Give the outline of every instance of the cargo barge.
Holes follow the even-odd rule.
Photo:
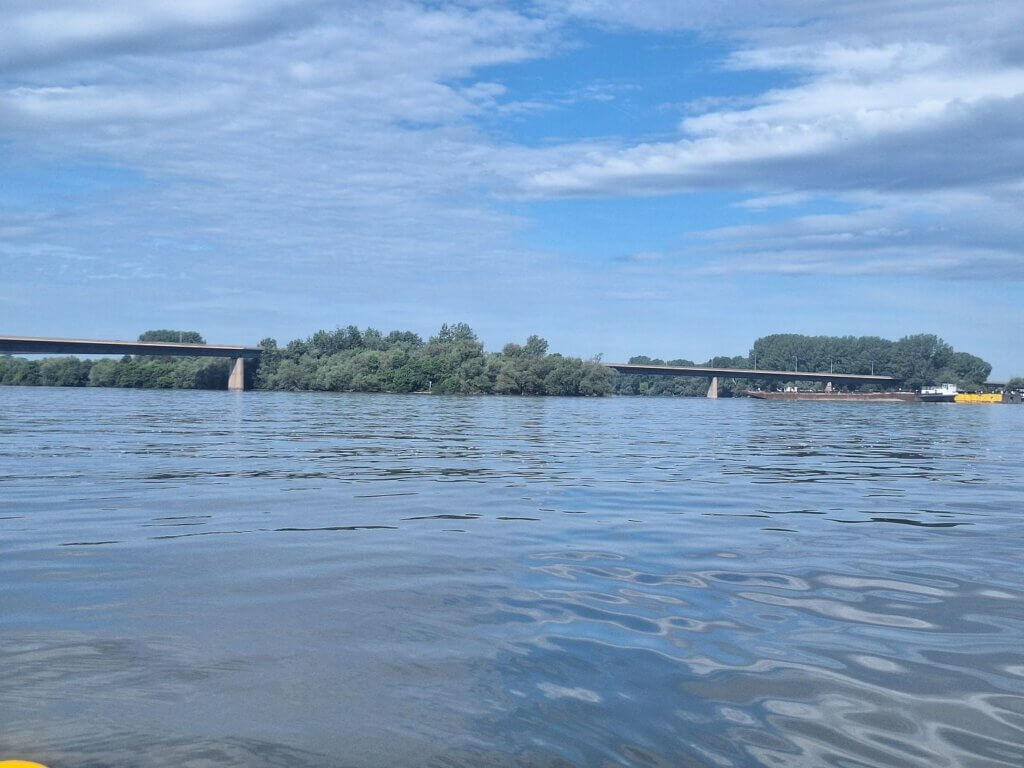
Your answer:
[[[826,402],[839,401],[862,402],[941,402],[964,403],[1001,403],[1020,404],[1024,403],[1024,394],[1018,390],[999,393],[960,393],[953,388],[952,393],[947,389],[940,391],[926,389],[919,392],[900,391],[892,392],[852,392],[802,391],[791,389],[784,391],[747,390],[743,394],[754,399],[791,401],[813,401]]]
[[[954,402],[959,403],[1021,403],[1021,393],[1008,393],[958,393],[954,398]]]
[[[753,390],[746,390],[743,394],[753,398],[767,400],[802,401],[843,401],[866,402],[917,402],[917,394],[913,392],[873,392],[869,393],[851,392],[776,391]]]
[[[960,392],[956,386],[951,384],[945,384],[940,387],[922,389],[917,398],[924,402],[946,402],[979,404],[980,403],[1007,403],[1020,404],[1022,400],[1022,391],[1015,390],[991,393],[967,392]]]

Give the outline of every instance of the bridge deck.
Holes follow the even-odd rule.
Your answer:
[[[605,363],[604,365],[621,373],[648,375],[731,378],[815,381],[841,383],[895,384],[898,379],[888,376],[860,374],[851,374],[822,372],[719,368],[699,366],[675,366],[617,363]]]
[[[262,348],[230,345],[190,344],[182,343],[97,340],[8,336],[0,336],[0,354],[107,355],[145,355],[256,358],[262,353]]]

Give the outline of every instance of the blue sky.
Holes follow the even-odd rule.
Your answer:
[[[156,327],[197,329],[212,341],[252,343],[267,335],[285,340],[349,323],[432,334],[442,322],[468,321],[490,348],[540,332],[557,352],[614,360],[636,354],[704,360],[715,354],[744,354],[757,336],[778,332],[885,335],[931,332],[994,363],[993,379],[1024,374],[1019,335],[1024,295],[1024,60],[1017,33],[1024,25],[1024,6],[1013,0],[977,4],[944,0],[826,4],[809,0],[669,2],[326,2],[322,0],[139,0],[115,5],[69,0],[13,0],[0,13],[0,333],[122,338]]]

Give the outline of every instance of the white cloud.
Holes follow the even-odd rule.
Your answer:
[[[1018,142],[1019,125],[1007,116],[1019,112],[1024,91],[1024,50],[1011,43],[1024,24],[1024,5],[997,0],[980,9],[956,0],[893,3],[879,0],[828,6],[808,0],[781,0],[764,4],[747,0],[683,3],[661,0],[627,5],[599,0],[575,0],[568,5],[568,14],[612,26],[668,31],[689,30],[733,39],[737,47],[721,64],[728,70],[782,70],[795,81],[737,104],[709,99],[693,101],[690,114],[680,122],[678,140],[596,149],[580,159],[578,153],[523,180],[523,191],[534,196],[649,194],[717,188],[735,188],[797,194],[851,189],[934,188],[1002,182],[1024,167],[1024,151]],[[955,152],[952,174],[936,158]]]
[[[736,204],[736,207],[752,210],[760,210],[772,208],[785,207],[797,205],[808,202],[812,197],[809,193],[803,192],[791,192],[785,193],[771,194],[749,198]]]
[[[311,12],[319,3],[308,0],[180,0],[170,3],[159,0],[135,0],[129,3],[97,3],[90,0],[9,0],[4,7],[4,23],[0,27],[0,72],[49,65],[65,65],[71,60],[122,53],[145,53],[157,50],[212,48],[278,34],[283,30],[313,20]]]
[[[567,145],[544,156],[550,164],[522,176],[521,192],[533,198],[638,196],[730,190],[749,195],[737,207],[755,213],[770,208],[813,205],[817,199],[837,200],[852,213],[836,217],[801,217],[768,225],[714,230],[693,247],[679,252],[706,273],[773,272],[795,274],[919,274],[1024,279],[1024,253],[1016,208],[1024,172],[1024,55],[1012,31],[1024,28],[1024,5],[998,0],[981,9],[963,2],[869,2],[823,6],[810,1],[673,3],[667,1],[625,5],[601,0],[575,0],[568,13],[612,27],[696,32],[732,40],[736,47],[720,63],[724,69],[777,71],[787,83],[742,100],[697,99],[678,125],[678,138],[658,142],[582,147]]]
[[[701,233],[688,248],[703,255],[699,271],[705,274],[763,273],[839,275],[909,275],[976,280],[999,279],[1024,280],[1024,255],[1019,247],[1024,231],[1015,203],[976,193],[930,193],[906,198],[901,196],[855,195],[844,202],[853,209],[847,213],[805,215],[777,222],[718,228]]]
[[[847,78],[896,72],[920,71],[934,66],[950,56],[950,49],[946,46],[927,42],[891,43],[875,46],[854,47],[832,42],[824,44],[807,44],[737,50],[729,55],[723,65],[727,68],[741,70],[754,70],[792,69],[803,72],[829,73]]]
[[[911,139],[924,133],[929,139],[946,127],[955,135],[961,126],[974,131],[972,119],[979,111],[1013,105],[1024,93],[1024,68],[1008,67],[994,70],[920,70],[918,61],[912,71],[876,71],[871,65],[860,68],[858,79],[850,79],[847,69],[827,65],[825,75],[815,75],[803,84],[767,92],[750,107],[714,110],[682,119],[680,140],[594,153],[579,163],[541,172],[526,181],[523,188],[536,195],[645,193],[724,186],[756,187],[789,186],[825,190],[842,188],[843,182],[835,177],[836,163],[880,152],[878,144],[890,138]],[[1015,132],[990,137],[1004,144],[1008,156],[1019,162],[1021,154]],[[861,181],[866,188],[886,188],[893,180],[884,166],[874,178]],[[915,171],[925,187],[934,173],[929,160]],[[973,182],[986,183],[992,168],[979,162]]]
[[[746,44],[756,43],[758,47],[777,47],[814,41],[858,44],[868,40],[877,45],[904,42],[908,40],[951,41],[978,46],[991,54],[1020,58],[1019,31],[1024,22],[1024,7],[1016,0],[988,0],[983,7],[963,0],[863,0],[823,4],[818,0],[642,0],[625,4],[616,0],[551,0],[545,5],[569,16],[614,28],[629,28],[662,32],[693,31],[708,35],[726,36]]]
[[[78,85],[80,86],[18,87],[0,93],[0,121],[20,130],[41,126],[51,127],[67,123],[93,123],[109,125],[183,118],[220,107],[233,96],[231,92],[223,88],[212,88],[204,92],[155,93],[150,90],[113,87],[109,85]]]
[[[1024,172],[1024,59],[1016,40],[1024,5],[996,0],[982,13],[945,0],[831,5],[794,0],[618,3],[578,1],[557,8],[510,6],[498,2],[365,4],[294,0],[147,0],[111,4],[66,0],[5,2],[0,33],[0,140],[6,156],[42,164],[73,183],[82,162],[133,171],[132,181],[68,199],[43,189],[24,216],[0,210],[0,267],[11,285],[62,284],[84,310],[97,298],[78,298],[80,285],[111,275],[161,276],[135,298],[185,308],[233,307],[240,328],[254,325],[239,313],[258,309],[358,318],[349,308],[396,307],[394,323],[455,319],[445,309],[476,293],[514,307],[556,305],[581,295],[596,316],[604,310],[592,297],[638,298],[671,293],[665,274],[682,283],[696,272],[967,274],[1019,275],[1021,231],[1014,223]],[[609,27],[698,32],[733,47],[722,68],[770,70],[788,85],[757,94],[696,99],[673,140],[639,144],[629,136],[551,146],[536,149],[489,136],[483,126],[524,115],[569,114],[584,100],[596,106],[637,85],[611,81],[511,87],[498,70],[565,51],[580,20]],[[764,218],[826,198],[853,212],[832,218],[803,216],[769,225],[715,230],[674,252],[678,241],[644,244],[612,274],[587,277],[519,243],[527,223],[494,200],[582,195],[645,195],[712,189],[736,190],[746,197],[738,212]],[[243,284],[259,301],[229,301],[206,286]],[[633,283],[617,284],[627,270]]]

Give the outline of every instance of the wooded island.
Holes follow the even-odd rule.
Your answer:
[[[247,371],[248,385],[261,390],[474,394],[559,395],[567,396],[646,395],[704,396],[707,386],[704,380],[617,374],[602,365],[599,356],[588,360],[548,352],[548,342],[533,334],[524,344],[510,343],[490,354],[467,323],[446,324],[427,341],[411,331],[393,331],[385,335],[372,327],[361,330],[354,325],[316,333],[281,346],[272,337],[261,340],[262,358]],[[892,341],[876,337],[842,337],[777,334],[759,338],[746,356],[716,357],[699,365],[734,368],[871,373],[894,376],[908,389],[949,381],[965,389],[984,385],[992,366],[975,355],[956,351],[936,335],[918,334]],[[0,355],[0,385],[18,385],[204,389],[225,389],[230,362],[227,358],[157,357],[135,355],[114,359],[47,358],[38,360]],[[139,341],[206,343],[197,331],[155,330],[140,334]],[[719,395],[736,396],[752,386],[750,381],[722,379]],[[699,364],[683,358],[664,360],[641,355],[630,358],[629,363],[679,365]]]

